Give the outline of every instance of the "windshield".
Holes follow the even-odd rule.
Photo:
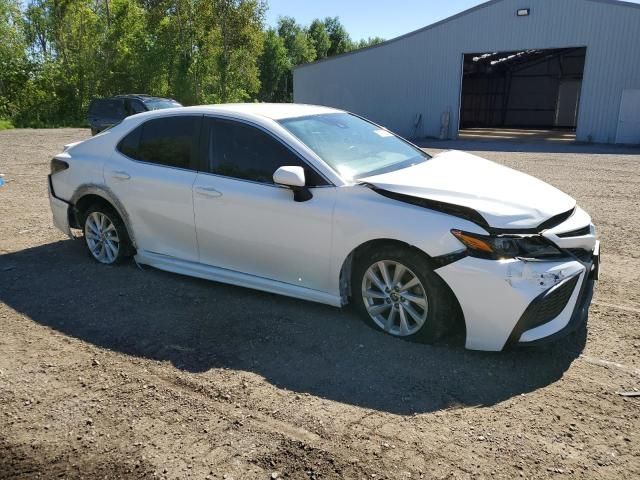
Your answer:
[[[428,160],[430,156],[387,130],[349,113],[333,113],[286,119],[278,122],[315,152],[321,159],[346,179],[353,180],[407,167]]]
[[[145,104],[149,110],[155,110],[180,107],[183,105],[173,100],[167,99],[155,99],[151,100],[144,101],[144,105]]]

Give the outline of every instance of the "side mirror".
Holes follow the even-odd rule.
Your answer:
[[[273,175],[273,180],[276,184],[288,187],[294,192],[294,201],[299,202],[303,202],[311,199],[312,195],[310,191],[306,186],[305,174],[303,168],[298,166],[282,166],[284,167],[279,167]]]
[[[284,166],[277,169],[273,176],[274,183],[281,185],[292,187],[303,187],[306,185],[304,169],[298,166]]]

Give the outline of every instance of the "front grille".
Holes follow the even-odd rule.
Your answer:
[[[552,288],[545,292],[534,300],[527,308],[523,314],[518,324],[522,326],[522,332],[531,329],[546,323],[554,319],[564,310],[575,288],[579,278],[579,274]]]
[[[589,235],[591,230],[589,225],[572,231],[570,231],[557,234],[558,237],[563,238],[577,237],[582,236]]]

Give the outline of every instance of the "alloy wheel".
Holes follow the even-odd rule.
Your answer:
[[[106,264],[112,264],[117,259],[120,247],[120,241],[117,230],[114,224],[106,214],[97,211],[91,213],[87,218],[85,224],[85,236],[88,247],[92,255],[98,262]]]
[[[368,313],[375,323],[382,329],[395,336],[407,336],[417,333],[423,326],[428,316],[428,301],[426,292],[419,278],[407,266],[395,261],[385,260],[376,262],[367,269],[362,281],[362,297]]]

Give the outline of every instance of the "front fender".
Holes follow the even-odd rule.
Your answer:
[[[364,186],[337,188],[338,195],[334,215],[334,226],[331,273],[333,294],[340,294],[340,274],[350,255],[360,246],[375,240],[389,240],[401,242],[416,248],[432,258],[457,252],[466,248],[449,232],[454,228],[481,234],[487,234],[482,228],[470,221],[425,208],[391,199],[378,194]]]

